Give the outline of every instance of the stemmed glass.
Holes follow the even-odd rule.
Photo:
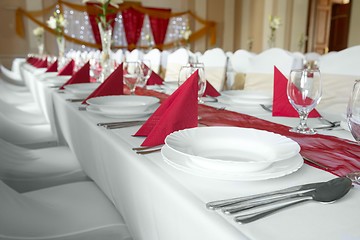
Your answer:
[[[151,65],[150,61],[146,59],[144,59],[139,61],[140,73],[138,80],[136,84],[136,86],[143,87],[145,86],[147,82],[150,77],[152,72]]]
[[[322,94],[322,85],[320,71],[317,69],[298,69],[290,71],[290,78],[287,85],[287,94],[289,101],[294,108],[299,113],[300,121],[299,125],[297,127],[290,129],[291,132],[295,132],[305,134],[316,134],[315,130],[307,126],[307,121],[308,115],[316,106],[320,102]]]
[[[197,69],[198,71],[199,78],[198,85],[198,102],[201,103],[202,103],[201,97],[202,97],[205,91],[206,85],[206,80],[205,76],[204,65],[201,63],[192,63],[185,66],[182,66],[179,73],[178,84],[178,86],[182,85]]]
[[[135,90],[136,84],[138,80],[140,73],[140,63],[136,61],[137,62],[124,62],[123,65],[123,81],[126,86],[130,89],[130,93],[131,95],[135,95]]]
[[[360,80],[355,80],[355,81],[351,94],[347,108],[347,121],[350,131],[357,142],[360,142]]]

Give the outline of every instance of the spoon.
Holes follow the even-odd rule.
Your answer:
[[[269,215],[275,212],[285,208],[305,201],[312,200],[319,202],[326,203],[330,203],[336,201],[344,196],[348,193],[352,186],[352,181],[348,178],[345,177],[335,178],[335,179],[331,180],[324,184],[319,186],[312,191],[311,191],[290,196],[288,199],[295,199],[295,201],[276,207],[268,209],[263,211],[247,214],[239,215],[234,218],[235,221],[241,224],[249,223],[256,220]]]

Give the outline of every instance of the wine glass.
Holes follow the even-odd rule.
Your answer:
[[[143,87],[145,86],[147,82],[150,77],[152,72],[150,60],[144,59],[139,61],[140,73],[138,80],[136,84],[136,86]]]
[[[179,74],[178,82],[178,86],[182,85],[197,69],[198,71],[199,78],[198,85],[198,101],[199,103],[203,103],[201,99],[205,91],[206,85],[206,81],[204,67],[203,63],[191,63],[181,67]]]
[[[355,82],[352,90],[347,108],[347,121],[350,131],[357,142],[360,142],[360,80],[355,80]]]
[[[135,90],[136,84],[138,80],[140,73],[140,66],[139,62],[135,61],[133,62],[124,62],[123,65],[123,81],[126,86],[130,89],[130,93],[131,95],[135,95]]]
[[[305,134],[316,134],[315,130],[307,126],[307,121],[308,115],[316,106],[320,102],[322,94],[322,85],[320,71],[317,69],[310,69],[298,69],[290,71],[290,78],[287,85],[287,93],[288,99],[291,104],[299,114],[300,122],[298,126],[289,130],[292,132],[295,132]]]

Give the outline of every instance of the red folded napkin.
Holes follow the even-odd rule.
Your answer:
[[[47,69],[46,72],[57,72],[58,64],[58,60],[57,60],[51,64]]]
[[[47,59],[42,60],[44,59],[40,59],[36,62],[35,62],[33,66],[35,66],[37,68],[47,68]]]
[[[286,77],[274,66],[274,81],[273,96],[273,100],[272,115],[274,116],[295,117],[299,117],[299,114],[293,107],[290,103],[287,96],[287,83],[288,81]],[[316,118],[321,116],[315,109],[310,112],[308,117],[311,118]]]
[[[157,74],[153,71],[152,72],[146,84],[147,85],[162,85],[164,80]]]
[[[114,95],[123,95],[123,66],[122,64],[116,68],[105,81],[86,98],[82,103],[82,104],[86,104],[86,100],[90,99],[90,98],[103,96]]]
[[[71,60],[68,64],[63,67],[58,73],[58,76],[67,75],[73,75],[73,73],[75,65],[75,61],[73,60]]]
[[[171,96],[170,95],[134,135],[135,136],[147,136],[146,140],[140,145],[145,146],[155,146],[164,143],[166,136],[175,131],[182,130],[188,128],[197,127],[198,123],[198,78],[199,78],[197,71],[189,77]]]
[[[80,83],[89,83],[90,81],[90,65],[88,61],[84,66],[80,69],[65,83],[60,87],[60,89],[64,89],[64,86],[71,84]]]
[[[203,96],[217,97],[221,95],[210,83],[211,82],[206,81],[206,86]]]

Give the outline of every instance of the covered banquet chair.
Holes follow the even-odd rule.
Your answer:
[[[178,77],[181,67],[184,66],[189,63],[189,52],[184,48],[180,48],[175,51],[169,54],[167,58],[167,63],[166,67],[165,78],[164,80],[167,82],[176,82],[178,81]]]
[[[0,138],[0,179],[18,192],[25,192],[39,189],[63,184],[72,182],[88,180],[88,178],[82,169],[77,159],[68,147],[64,146],[36,149],[28,149],[14,145]]]
[[[203,55],[198,58],[198,62],[203,63],[204,65],[205,75],[206,79],[216,90],[221,91],[223,90],[224,85],[226,76],[227,58],[227,57],[224,51],[220,48],[213,48],[215,49],[210,49],[205,51]]]
[[[67,184],[25,193],[18,193],[0,180],[0,240],[24,240],[28,239],[57,240],[116,240],[130,240],[131,238],[126,225],[123,219],[114,206],[93,182],[86,181]]]

